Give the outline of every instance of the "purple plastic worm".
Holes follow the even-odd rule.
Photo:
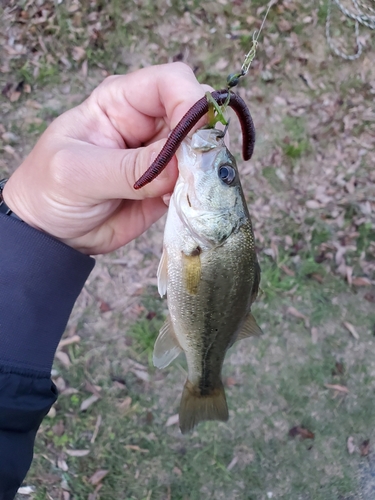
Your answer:
[[[160,174],[172,158],[179,146],[194,126],[209,110],[209,104],[206,97],[203,97],[192,106],[172,131],[160,153],[145,173],[138,179],[134,185],[134,189],[139,189],[149,183]],[[243,140],[243,157],[245,161],[250,159],[253,153],[255,141],[255,129],[251,115],[245,103],[241,97],[227,89],[211,92],[212,97],[220,106],[224,104],[229,95],[229,106],[234,110],[238,117],[241,125]]]

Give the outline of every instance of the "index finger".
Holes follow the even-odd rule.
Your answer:
[[[95,101],[100,110],[107,116],[115,130],[122,136],[128,147],[138,147],[148,141],[161,132],[161,136],[166,137],[195,102],[204,96],[207,86],[203,86],[199,83],[190,67],[182,62],[148,67],[129,74],[107,78],[92,94],[91,99]]]

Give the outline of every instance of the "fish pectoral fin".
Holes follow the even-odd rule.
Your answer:
[[[263,334],[263,332],[256,322],[256,321],[254,317],[251,312],[249,312],[241,329],[237,337],[236,341],[247,338],[253,336],[259,336]]]
[[[167,253],[165,248],[163,248],[163,251],[161,259],[158,268],[157,273],[158,291],[161,297],[162,297],[166,294],[167,290],[168,270],[168,258]]]
[[[212,420],[227,421],[229,417],[227,404],[223,385],[221,381],[208,395],[201,395],[199,388],[194,386],[188,379],[183,390],[179,413],[179,425],[183,435],[193,429],[199,422],[203,421]]]
[[[177,339],[169,315],[165,322],[161,328],[157,339],[154,346],[153,357],[153,362],[154,366],[160,369],[167,367],[182,351]]]

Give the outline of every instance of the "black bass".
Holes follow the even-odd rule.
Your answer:
[[[163,253],[158,270],[158,287],[161,297],[167,293],[169,316],[161,329],[154,348],[153,362],[156,367],[165,368],[183,351],[186,355],[188,367],[188,378],[183,391],[179,415],[180,428],[183,434],[192,429],[198,422],[206,420],[228,420],[228,409],[221,374],[221,370],[226,352],[235,341],[253,335],[259,335],[261,331],[250,311],[251,305],[257,296],[260,279],[260,271],[255,251],[254,239],[250,217],[243,193],[235,160],[224,144],[223,132],[216,129],[200,129],[190,138],[184,139],[177,153],[179,176],[170,202],[164,237]]]

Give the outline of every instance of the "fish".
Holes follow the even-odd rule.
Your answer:
[[[188,369],[188,376],[182,394],[179,412],[180,431],[184,434],[193,429],[199,422],[210,420],[227,421],[229,414],[221,373],[226,351],[238,340],[252,336],[259,336],[262,332],[251,312],[251,306],[257,297],[260,280],[260,269],[257,258],[251,220],[243,192],[235,159],[226,146],[223,131],[216,129],[199,129],[192,136],[183,140],[177,152],[179,175],[170,201],[164,235],[163,251],[157,273],[158,289],[161,296],[167,295],[169,314],[160,331],[154,346],[153,361],[155,367],[162,369],[168,366],[181,352],[185,353]]]

